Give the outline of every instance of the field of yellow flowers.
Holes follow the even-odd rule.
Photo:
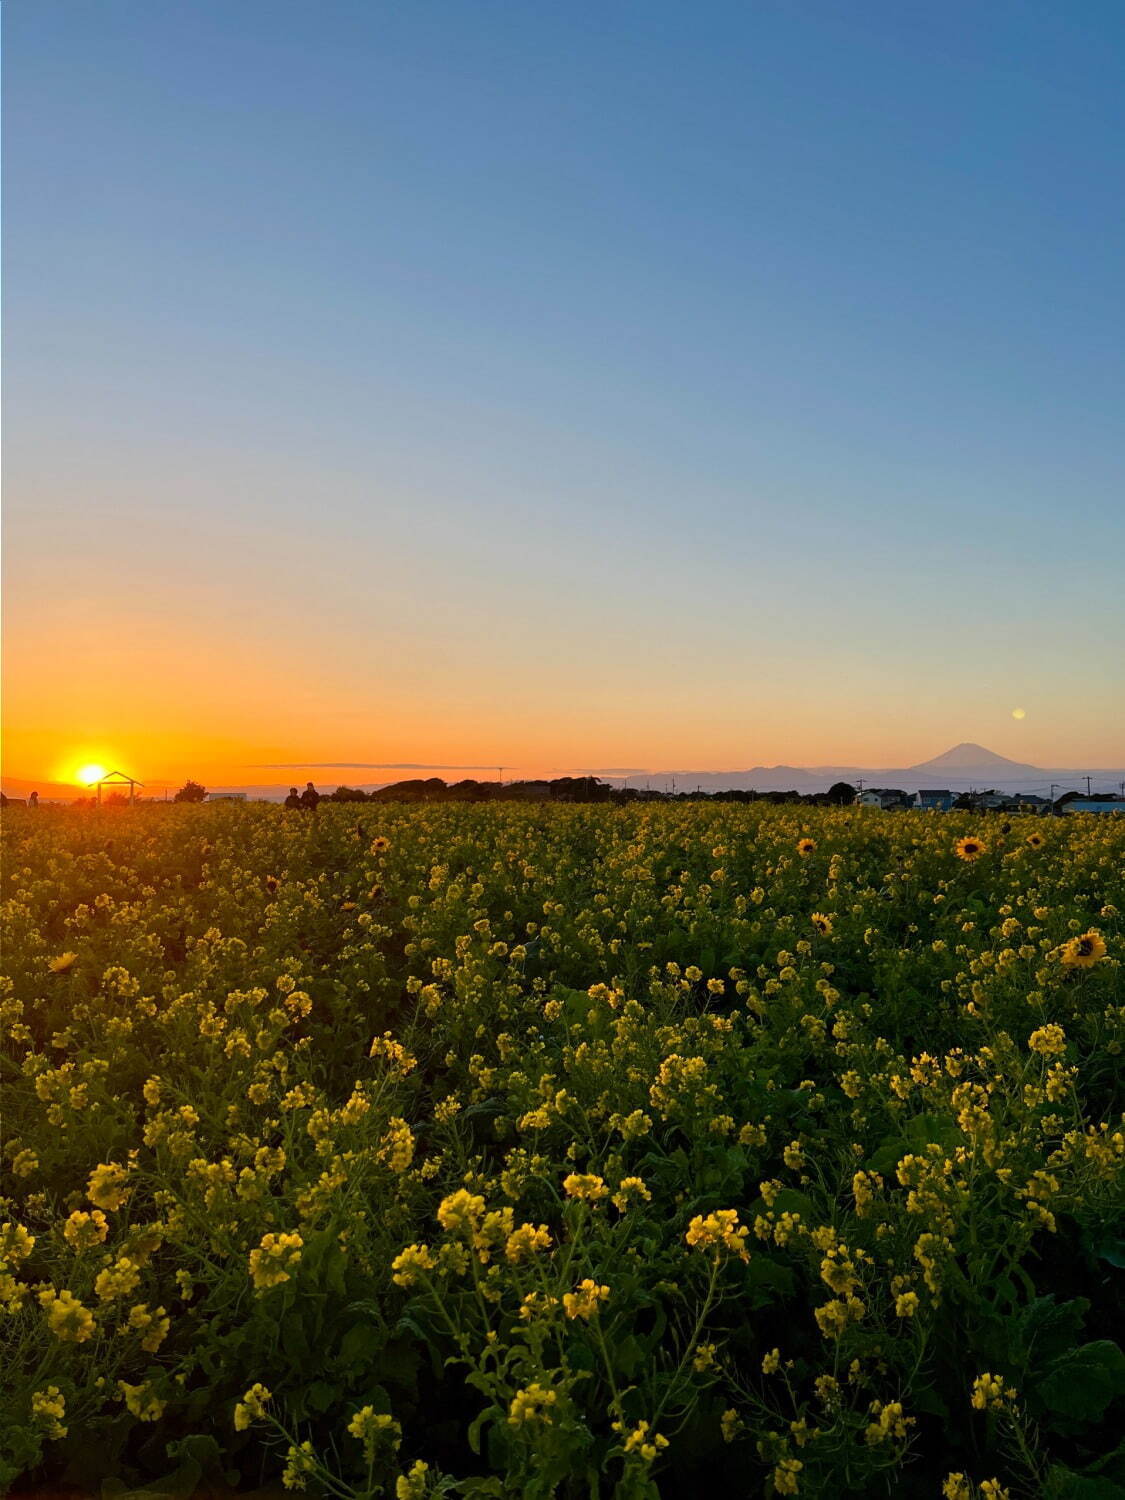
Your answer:
[[[0,1481],[187,1495],[198,1486],[276,1484],[341,1500],[442,1495],[635,1500],[701,1495],[1125,1498],[1125,1135],[1122,1121],[1124,823],[1116,819],[1043,820],[709,804],[591,807],[325,805],[313,816],[261,805],[10,811],[4,815],[3,1173],[0,1213]]]

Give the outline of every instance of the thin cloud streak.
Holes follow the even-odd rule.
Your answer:
[[[465,770],[494,771],[498,769],[499,762],[488,765],[463,765],[451,764],[332,762],[290,762],[286,763],[254,763],[247,765],[246,769],[381,769],[408,770]],[[520,769],[505,765],[504,769]]]
[[[610,767],[594,768],[582,767],[580,768],[555,768],[555,774],[573,776],[603,775],[624,776],[653,774],[649,768],[629,767]]]

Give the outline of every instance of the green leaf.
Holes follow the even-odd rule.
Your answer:
[[[1125,1488],[1111,1480],[1096,1476],[1082,1475],[1061,1465],[1052,1465],[1047,1475],[1044,1490],[1045,1500],[1125,1500]]]
[[[1028,1306],[1019,1319],[1017,1338],[1026,1351],[1029,1363],[1040,1365],[1065,1353],[1076,1345],[1090,1304],[1085,1298],[1077,1298],[1059,1304],[1052,1294],[1037,1299]]]
[[[341,1364],[350,1367],[362,1367],[371,1363],[378,1354],[384,1342],[383,1335],[370,1324],[353,1324],[341,1340],[339,1357]]]
[[[480,1439],[482,1429],[485,1423],[503,1415],[503,1409],[498,1405],[492,1405],[485,1409],[473,1420],[468,1430],[468,1442],[473,1453],[479,1456],[481,1452]]]
[[[317,1381],[308,1386],[304,1393],[305,1406],[310,1413],[322,1413],[327,1412],[340,1394],[338,1387],[323,1381]]]
[[[631,1380],[645,1362],[646,1358],[645,1350],[635,1335],[630,1335],[612,1346],[612,1352],[614,1368],[627,1380]]]
[[[1098,1420],[1114,1397],[1125,1392],[1125,1355],[1114,1341],[1102,1340],[1082,1345],[1061,1355],[1053,1361],[1047,1374],[1038,1384],[1037,1393],[1051,1411],[1074,1421],[1089,1422]]]

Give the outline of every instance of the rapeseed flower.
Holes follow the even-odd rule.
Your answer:
[[[686,1242],[691,1248],[704,1251],[714,1248],[718,1251],[724,1248],[736,1254],[745,1262],[750,1259],[744,1244],[750,1231],[740,1223],[736,1210],[718,1210],[705,1215],[697,1215],[691,1220],[685,1235]]]
[[[787,1457],[780,1460],[774,1469],[772,1478],[775,1492],[779,1494],[790,1495],[797,1494],[799,1490],[798,1475],[804,1466],[801,1461],[791,1457]]]
[[[282,1483],[285,1488],[293,1490],[303,1488],[305,1480],[315,1473],[316,1467],[315,1455],[311,1442],[307,1440],[297,1445],[289,1445],[286,1455],[286,1462],[282,1475]]]
[[[562,1304],[567,1317],[572,1320],[580,1318],[587,1321],[597,1315],[601,1304],[610,1297],[610,1288],[606,1285],[599,1285],[590,1278],[586,1278],[577,1285],[576,1291],[564,1294]]]
[[[87,1197],[98,1208],[109,1211],[117,1211],[128,1198],[129,1192],[124,1186],[129,1170],[117,1163],[102,1163],[90,1173],[87,1186]]]
[[[423,1244],[413,1244],[404,1248],[392,1261],[392,1279],[398,1286],[407,1287],[413,1285],[419,1274],[432,1270],[438,1264],[430,1248]]]
[[[68,1289],[57,1292],[52,1287],[40,1291],[38,1299],[45,1312],[47,1324],[51,1332],[62,1342],[82,1343],[90,1339],[96,1331],[96,1316]]]
[[[256,1290],[262,1291],[268,1290],[289,1280],[291,1271],[300,1260],[304,1241],[299,1232],[268,1233],[263,1236],[259,1247],[249,1253],[248,1269]]]
[[[1062,1054],[1066,1047],[1066,1035],[1064,1029],[1059,1025],[1052,1023],[1036,1030],[1028,1037],[1028,1045],[1030,1049],[1045,1057],[1054,1057]]]
[[[973,1408],[982,1411],[995,1411],[1007,1409],[1013,1405],[1017,1396],[1016,1390],[1005,1385],[1002,1377],[987,1372],[974,1379],[970,1400]]]
[[[425,1492],[429,1467],[423,1460],[416,1460],[408,1472],[397,1477],[395,1491],[395,1500],[422,1500]]]
[[[377,1447],[386,1442],[392,1451],[396,1451],[400,1444],[402,1432],[400,1424],[388,1413],[377,1413],[371,1405],[365,1405],[356,1412],[348,1423],[347,1432],[363,1443],[365,1459],[369,1464],[373,1462]]]
[[[118,1386],[129,1412],[142,1422],[155,1422],[161,1417],[168,1402],[156,1395],[151,1382],[146,1382],[134,1385],[119,1379]]]
[[[546,1226],[541,1224],[537,1226],[524,1222],[509,1234],[505,1246],[505,1255],[510,1263],[517,1264],[537,1253],[551,1248],[552,1238]]]
[[[594,1202],[606,1197],[609,1191],[602,1177],[595,1174],[579,1174],[571,1173],[562,1182],[563,1189],[567,1196],[587,1201]]]
[[[439,1206],[437,1216],[439,1224],[450,1233],[463,1236],[475,1234],[487,1205],[482,1196],[469,1193],[466,1189],[461,1189],[446,1197]]]
[[[135,1290],[140,1280],[140,1271],[131,1259],[123,1256],[99,1272],[94,1283],[94,1291],[101,1302],[110,1302],[129,1295]]]
[[[612,1201],[619,1211],[624,1212],[634,1199],[646,1202],[652,1202],[652,1194],[639,1176],[628,1176],[621,1179],[615,1192],[612,1197]]]
[[[613,1429],[624,1436],[623,1449],[626,1454],[636,1454],[646,1463],[652,1463],[661,1452],[669,1446],[668,1440],[658,1432],[652,1431],[650,1422],[642,1420],[631,1430],[626,1432],[625,1423],[613,1422]]]
[[[0,1229],[0,1263],[15,1266],[20,1264],[30,1256],[36,1242],[36,1237],[22,1224],[7,1221]]]
[[[31,1413],[34,1420],[43,1430],[46,1437],[50,1440],[58,1440],[67,1436],[68,1428],[62,1423],[66,1413],[66,1401],[58,1386],[50,1385],[43,1389],[35,1391],[31,1399]]]
[[[539,1421],[547,1423],[551,1422],[551,1409],[557,1404],[558,1396],[555,1390],[545,1387],[540,1382],[532,1382],[525,1388],[516,1392],[509,1405],[508,1421],[510,1425],[518,1426],[528,1422]]]
[[[261,1420],[266,1414],[266,1405],[272,1398],[271,1392],[263,1384],[255,1382],[245,1393],[241,1401],[235,1404],[233,1421],[235,1429],[244,1432],[254,1421]]]

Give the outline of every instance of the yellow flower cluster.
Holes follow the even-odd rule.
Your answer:
[[[243,1432],[254,1422],[265,1418],[267,1404],[272,1398],[271,1392],[263,1384],[255,1382],[245,1393],[241,1401],[235,1404],[233,1420],[235,1429]]]
[[[87,1193],[89,1200],[96,1208],[109,1211],[117,1211],[130,1195],[124,1185],[128,1175],[127,1169],[116,1163],[103,1163],[96,1167],[89,1176],[87,1187]]]
[[[58,1386],[50,1385],[44,1389],[35,1391],[31,1400],[31,1412],[33,1419],[43,1430],[45,1436],[50,1440],[58,1440],[66,1436],[68,1429],[63,1420],[66,1414],[66,1402]]]
[[[691,1220],[685,1235],[686,1242],[691,1248],[701,1251],[726,1249],[746,1261],[750,1260],[745,1243],[750,1231],[742,1225],[735,1210],[718,1210],[705,1215],[697,1215]]]
[[[67,1289],[56,1292],[55,1288],[46,1288],[39,1293],[39,1301],[45,1312],[47,1325],[56,1338],[63,1342],[83,1343],[92,1338],[96,1330],[96,1320],[93,1312],[89,1309]]]
[[[669,1444],[668,1439],[658,1432],[652,1430],[651,1424],[646,1420],[641,1420],[630,1430],[621,1422],[613,1422],[613,1430],[623,1435],[622,1450],[628,1455],[636,1455],[644,1464],[651,1464]]]
[[[985,1372],[974,1379],[970,1400],[973,1408],[982,1411],[999,1411],[1009,1409],[1014,1405],[1017,1395],[1016,1389],[1006,1385],[1000,1376]]]
[[[590,1278],[585,1278],[577,1286],[575,1291],[563,1294],[562,1303],[567,1318],[589,1320],[598,1313],[601,1303],[607,1300],[610,1294],[610,1288],[605,1285],[600,1285]]]
[[[270,1233],[262,1237],[259,1247],[252,1250],[249,1255],[249,1274],[257,1291],[268,1290],[289,1280],[291,1272],[300,1261],[304,1242],[300,1232]]]
[[[516,1392],[509,1405],[508,1420],[510,1425],[517,1426],[531,1422],[542,1422],[549,1423],[552,1419],[551,1414],[557,1403],[558,1393],[553,1389],[545,1387],[540,1382],[532,1382],[526,1387]]]

